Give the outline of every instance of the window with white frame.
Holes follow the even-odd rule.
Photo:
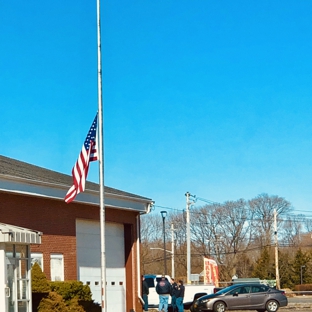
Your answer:
[[[43,272],[44,271],[43,264],[43,254],[41,253],[31,253],[31,263],[32,267],[36,262],[40,267]]]
[[[61,254],[51,254],[50,259],[51,277],[51,281],[64,281],[64,262],[63,255]]]

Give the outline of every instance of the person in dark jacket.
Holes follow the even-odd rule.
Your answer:
[[[183,285],[183,281],[179,279],[177,289],[175,295],[176,293],[176,303],[178,310],[178,312],[184,312],[184,307],[183,302],[185,290],[185,286]]]
[[[171,293],[171,285],[167,279],[166,280],[165,276],[162,276],[161,280],[157,283],[156,287],[156,291],[159,296],[159,312],[161,311],[168,312],[168,303],[169,297]]]
[[[171,294],[171,301],[172,311],[175,312],[176,312],[177,307],[176,304],[176,294],[177,284],[174,279],[175,278],[171,277],[171,285],[172,289]]]
[[[144,276],[142,274],[142,296],[144,303],[143,307],[144,311],[148,311],[148,303],[149,287],[147,281],[146,281]]]

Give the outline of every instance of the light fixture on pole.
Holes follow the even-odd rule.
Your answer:
[[[161,211],[162,218],[163,222],[163,237],[164,249],[163,247],[164,251],[164,272],[165,276],[167,274],[166,259],[166,249],[165,232],[165,220],[167,213],[167,211]]]
[[[302,265],[300,271],[300,282],[301,286],[303,283],[303,279],[302,268],[305,268],[305,265]]]

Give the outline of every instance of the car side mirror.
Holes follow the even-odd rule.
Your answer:
[[[232,295],[238,297],[238,292],[236,292]]]

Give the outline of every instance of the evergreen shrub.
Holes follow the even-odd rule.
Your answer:
[[[59,282],[50,282],[51,290],[54,292],[56,292],[62,296],[66,303],[72,299],[75,299],[87,301],[92,301],[92,294],[89,286],[88,285],[84,285],[81,281],[65,281]]]
[[[49,293],[51,289],[50,286],[50,284],[46,277],[46,275],[42,271],[38,263],[36,263],[32,266],[31,273],[32,293]]]
[[[32,286],[33,310],[35,312],[100,312],[101,310],[100,305],[96,303],[92,300],[92,294],[89,286],[79,281],[75,281],[49,282],[38,264],[36,262],[32,268],[31,272]]]
[[[65,302],[70,310],[68,311],[76,311],[75,308],[78,304],[83,310],[81,311],[92,312],[100,312],[101,308],[99,304],[95,303],[92,299],[92,294],[89,286],[84,284],[79,281],[65,281],[63,282],[50,282],[51,288],[52,290],[62,296]]]
[[[50,292],[47,298],[43,298],[40,303],[38,308],[38,312],[85,312],[85,311],[82,306],[79,305],[77,299],[73,299],[66,303],[62,296],[58,294],[55,292]]]

